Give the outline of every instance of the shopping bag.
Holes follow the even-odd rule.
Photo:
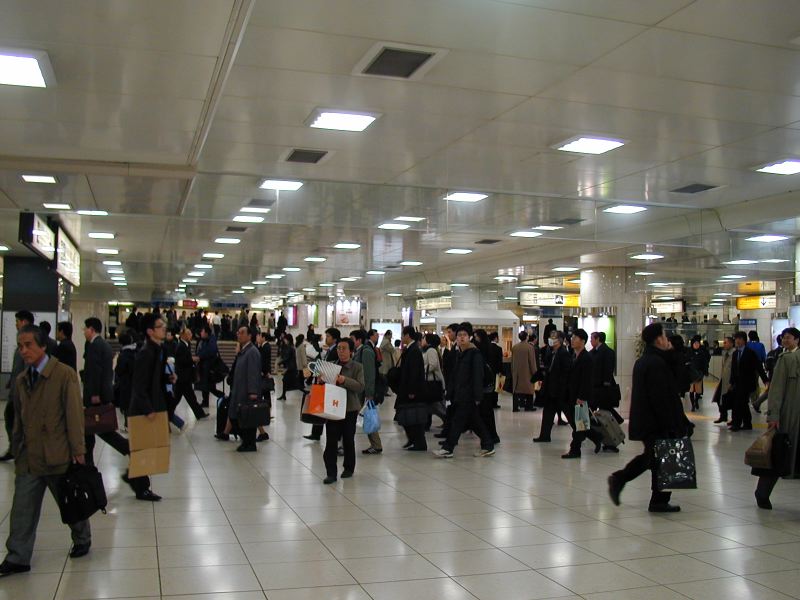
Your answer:
[[[654,465],[656,472],[657,489],[660,491],[672,489],[697,489],[695,459],[691,439],[687,437],[681,438],[657,439],[654,445]]]
[[[588,431],[591,426],[591,421],[590,412],[588,404],[584,402],[583,404],[576,404],[574,414],[576,431]]]
[[[372,400],[368,400],[362,412],[363,422],[362,426],[365,434],[371,434],[376,433],[380,430],[381,424],[379,412],[375,404]]]
[[[776,433],[774,429],[769,429],[762,435],[758,437],[746,451],[744,461],[746,465],[759,469],[772,469],[772,449],[774,438]]]
[[[167,411],[156,412],[156,417],[152,422],[145,415],[128,417],[128,422],[130,453],[130,463],[128,474],[130,478],[169,472],[170,439]]]
[[[326,383],[326,384],[313,384],[308,398],[308,402],[304,405],[304,412],[316,416],[331,420],[342,420],[345,418],[347,402],[346,390],[340,387]]]

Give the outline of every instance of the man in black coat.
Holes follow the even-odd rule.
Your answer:
[[[654,469],[654,446],[657,439],[681,437],[691,434],[693,426],[685,416],[675,373],[675,358],[671,356],[670,345],[661,323],[652,323],[643,329],[641,336],[646,345],[644,353],[635,363],[633,371],[629,434],[629,439],[644,442],[644,452],[629,462],[623,469],[612,474],[608,480],[611,499],[616,505],[620,504],[620,493],[627,482],[631,481],[649,469],[652,470],[652,489],[649,512],[678,512],[681,507],[669,504],[671,493],[657,490],[657,475]]]
[[[194,389],[195,376],[195,363],[191,350],[192,330],[185,326],[180,331],[175,349],[175,372],[177,379],[174,389],[175,405],[179,404],[182,398],[185,398],[196,419],[200,420],[210,416],[203,410],[197,401]]]
[[[729,393],[732,403],[732,421],[729,430],[734,432],[742,430],[752,430],[752,415],[750,411],[749,399],[751,394],[757,389],[758,384],[757,380],[759,376],[765,384],[768,379],[761,362],[756,352],[747,346],[747,333],[738,330],[734,335],[734,349],[732,357],[730,383],[732,389]]]
[[[54,356],[58,345],[56,341],[50,335],[52,329],[51,324],[47,321],[41,321],[39,325],[40,328],[46,336],[46,353],[50,356]]]
[[[57,323],[56,334],[58,345],[52,355],[60,360],[59,361],[77,371],[77,353],[76,348],[72,340],[73,328],[72,324],[66,321]]]
[[[625,421],[616,410],[620,403],[619,390],[614,377],[616,366],[616,356],[615,351],[606,345],[606,332],[593,332],[590,337],[590,341],[592,348],[589,352],[593,362],[592,378],[593,396],[592,410],[600,409],[610,411],[619,424]]]
[[[403,406],[425,402],[425,378],[424,363],[421,350],[417,341],[417,334],[413,326],[405,326],[402,331],[402,341],[405,347],[400,360],[401,377],[395,407],[401,410]],[[420,424],[404,427],[408,440],[403,449],[411,451],[427,451],[427,444],[425,436],[425,422]]]
[[[586,406],[587,408],[593,404],[593,362],[585,347],[588,340],[588,335],[585,330],[579,328],[572,334],[571,345],[575,353],[572,362],[569,385],[569,403],[565,414],[573,430],[571,445],[568,453],[562,455],[562,459],[581,458],[581,445],[587,438],[595,444],[595,453],[599,452],[602,446],[602,435],[588,426],[584,429],[578,430],[579,425],[575,420],[575,406]]]
[[[544,406],[541,427],[539,436],[533,439],[534,442],[550,442],[554,419],[559,411],[568,411],[569,397],[569,384],[571,364],[571,357],[565,346],[565,334],[556,330],[554,336],[550,338],[549,361],[546,365],[545,377],[543,386]]]

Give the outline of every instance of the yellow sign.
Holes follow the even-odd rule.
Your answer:
[[[769,296],[749,296],[737,298],[737,310],[743,310],[772,309],[776,308],[776,298],[773,294]]]

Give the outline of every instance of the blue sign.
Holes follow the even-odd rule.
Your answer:
[[[747,327],[751,327],[753,328],[757,326],[757,319],[747,319],[741,318],[739,321],[739,327],[742,328]]]

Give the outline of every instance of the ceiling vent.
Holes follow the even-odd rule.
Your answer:
[[[388,265],[382,268],[386,269],[398,269],[402,268],[398,265]]]
[[[372,47],[356,65],[352,72],[353,75],[382,77],[409,80],[420,79],[440,60],[448,53],[446,49],[435,48],[387,42],[379,42]]]
[[[482,239],[477,241],[476,240],[475,244],[486,245],[490,245],[495,244],[500,242],[502,240],[496,239]]]
[[[242,233],[246,231],[248,229],[245,227],[233,226],[229,226],[226,228],[226,232],[237,233]]]
[[[269,208],[273,206],[276,200],[270,199],[251,199],[247,206],[255,208]]]
[[[567,226],[576,225],[584,221],[586,219],[574,218],[565,218],[554,222],[554,224],[559,225],[563,225]]]
[[[307,164],[318,164],[328,153],[327,151],[306,149],[292,149],[286,158],[286,162],[302,163]]]
[[[695,194],[704,192],[713,189],[717,188],[718,186],[704,184],[698,183],[694,183],[682,187],[671,190],[672,193],[689,194]]]

